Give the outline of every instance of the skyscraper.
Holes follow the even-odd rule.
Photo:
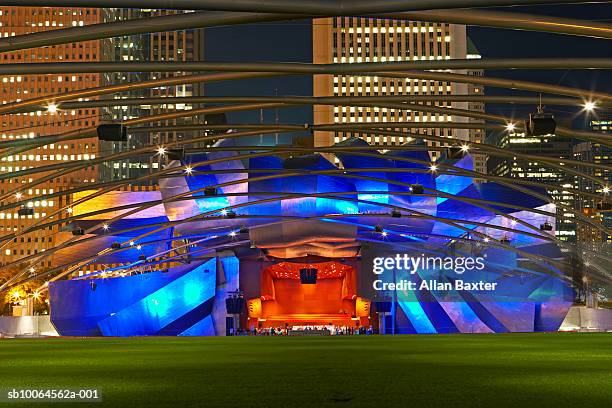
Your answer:
[[[65,44],[0,54],[0,63],[72,62],[123,61],[186,61],[203,59],[203,30],[183,30],[173,32],[146,34]],[[118,103],[109,108],[90,108],[66,110],[52,103],[46,110],[29,113],[2,115],[0,134],[3,140],[28,139],[80,130],[92,130],[102,122],[118,122],[138,117],[163,113],[170,111],[192,109],[191,104],[125,105]],[[28,189],[21,190],[12,199],[34,209],[33,215],[18,215],[18,207],[0,212],[0,235],[20,231],[45,217],[56,209],[71,204],[70,196],[46,200],[28,198],[52,193],[103,180],[114,180],[140,176],[156,170],[160,165],[159,160],[148,155],[86,168]],[[25,7],[0,7],[0,36],[8,37],[36,32],[154,16],[181,11],[137,10],[118,9]],[[0,164],[0,173],[5,174],[46,164],[93,159],[99,154],[108,154],[149,144],[160,144],[188,137],[192,137],[193,133],[171,131],[130,135],[127,143],[99,142],[96,137],[52,144],[2,158]],[[25,75],[2,76],[2,103],[6,103],[117,83],[137,82],[185,73],[130,73],[119,72],[100,74],[40,75]],[[67,237],[59,232],[61,225],[48,228],[20,236],[3,248],[0,254],[0,263],[5,263],[52,248]],[[118,100],[139,97],[155,97],[159,98],[201,95],[200,85],[159,86],[161,87],[104,96]],[[42,176],[38,174],[25,177],[6,177],[0,181],[0,195]],[[198,123],[201,119],[196,117],[152,123],[160,126],[187,123]],[[48,257],[40,267],[51,267],[52,261]]]
[[[608,166],[612,165],[612,148],[602,145],[599,143],[585,141],[577,144],[573,147],[573,159],[589,163]],[[591,180],[580,177],[575,177],[575,187],[588,192],[604,195],[604,187],[609,187],[612,183],[612,174],[609,170],[584,166],[579,170],[585,173],[602,180],[608,185],[604,186]],[[587,216],[602,224],[607,228],[612,228],[612,214],[608,211],[601,211],[597,209],[598,200],[593,198],[581,197],[577,197],[576,202],[576,209],[582,212]],[[612,242],[612,237],[588,225],[580,226],[577,231],[579,242],[604,242],[608,243]],[[589,122],[590,129],[595,132],[612,133],[612,112],[608,111],[606,112],[599,112]]]
[[[2,115],[0,134],[2,140],[28,139],[80,130],[97,126],[100,118],[98,109],[57,110],[55,104],[50,104],[48,109],[36,112]],[[102,14],[99,9],[87,8],[7,7],[0,7],[0,33],[3,38],[43,31],[94,24],[102,22]],[[97,169],[93,166],[38,185],[32,189],[23,188],[11,198],[34,210],[32,215],[18,215],[18,207],[0,212],[0,235],[17,232],[38,221],[49,213],[66,204],[65,198],[48,199],[28,199],[32,197],[49,194],[76,186],[97,181]],[[97,74],[45,75],[27,75],[2,76],[2,104],[42,96],[59,94],[79,89],[101,86],[101,76]],[[0,173],[5,174],[38,166],[42,163],[49,164],[78,160],[94,159],[98,151],[98,141],[95,137],[52,144],[1,158]],[[9,52],[0,54],[0,63],[75,62],[94,62],[103,59],[101,42],[96,40]],[[54,226],[19,237],[2,249],[0,260],[2,264],[48,249],[56,245],[58,227]],[[13,177],[0,180],[0,195],[32,181],[34,176]],[[47,259],[43,266],[51,265]]]
[[[184,30],[136,35],[113,39],[110,44],[111,53],[107,57],[118,61],[128,61],[135,60],[145,62],[149,61],[162,62],[204,60],[204,50],[203,29]],[[127,143],[102,142],[105,151],[114,152],[150,145],[162,145],[169,142],[193,137],[199,132],[189,131],[165,131],[163,132],[141,132],[129,135]],[[125,179],[145,175],[159,168],[159,160],[150,156],[141,156],[113,162],[111,168],[106,167],[101,169],[101,178],[105,180]],[[118,102],[115,106],[105,112],[105,119],[112,121],[121,121],[137,117],[156,115],[171,111],[192,110],[193,104],[175,103],[135,106],[123,106]],[[203,84],[183,84],[181,85],[164,86],[127,92],[114,96],[115,99],[142,97],[149,98],[160,98],[186,97],[203,95]],[[113,21],[183,13],[188,11],[106,9],[106,19]],[[153,73],[122,73],[110,74],[109,82],[138,82],[188,74],[181,72],[155,72]],[[205,123],[202,117],[187,117],[161,121],[150,124],[156,126],[171,126],[175,125]],[[151,180],[148,184],[155,184],[155,180]]]
[[[538,155],[558,159],[569,159],[572,154],[572,143],[570,139],[558,137],[554,134],[542,136],[528,136],[524,133],[514,132],[505,132],[499,143],[500,147],[509,149],[518,154],[514,157],[502,159],[490,164],[491,173],[500,176],[520,178],[555,186],[547,188],[548,193],[557,205],[557,217],[555,233],[559,240],[574,243],[576,239],[576,223],[574,214],[567,211],[564,207],[574,208],[574,194],[564,189],[573,187],[574,181],[574,176],[559,169],[552,168],[545,163],[540,163],[536,161],[520,160],[519,154]]]
[[[350,17],[313,19],[313,63],[354,63],[464,59],[468,56],[466,30],[465,26],[452,24],[414,21]],[[315,75],[313,82],[313,96],[374,96],[407,95],[467,95],[471,92],[483,92],[482,88],[469,90],[467,85],[454,82],[355,75]],[[468,122],[468,118],[435,113],[402,110],[383,107],[374,107],[314,105],[314,124],[389,122]],[[399,145],[412,140],[407,136],[372,136],[354,132],[328,132],[316,131],[314,137],[314,146],[330,146],[351,136],[359,136],[372,143],[394,145]],[[466,129],[450,129],[441,127],[418,130],[424,134],[482,142],[483,133],[470,132]],[[449,102],[443,101],[430,104],[438,106],[468,109],[467,102]],[[434,160],[440,157],[440,151],[431,151]],[[428,145],[440,147],[443,143],[432,141]],[[472,108],[483,109],[484,105]],[[464,70],[457,72],[468,73]]]

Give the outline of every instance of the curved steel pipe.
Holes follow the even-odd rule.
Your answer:
[[[245,13],[233,12],[200,12],[198,13],[187,13],[89,25],[81,27],[74,27],[22,35],[0,39],[0,52],[5,52],[92,40],[140,34],[258,22],[301,19],[308,18],[307,15]],[[600,38],[612,38],[612,25],[564,18],[507,12],[476,10],[457,10],[426,11],[373,16],[378,18],[407,19],[421,21],[462,24],[535,31]]]
[[[135,83],[105,86],[68,92],[56,95],[49,95],[0,105],[0,114],[5,114],[18,112],[22,109],[27,107],[60,102],[80,98],[84,98],[153,87],[195,83],[200,83],[263,77],[270,77],[288,74],[261,72],[246,72],[242,73],[227,73],[177,76]],[[555,85],[544,84],[526,81],[519,81],[444,72],[430,72],[408,71],[406,72],[384,72],[378,73],[374,72],[369,74],[384,77],[407,79],[405,78],[480,84],[488,86],[548,93],[571,96],[598,101],[612,101],[612,94]]]
[[[76,201],[71,205],[77,205],[92,198],[103,194],[115,188],[113,188],[100,191]],[[503,183],[512,189],[516,189],[535,196],[545,200],[548,198],[527,190],[514,186],[513,184]],[[339,172],[342,177],[359,178],[380,181],[385,181],[385,180],[373,177],[351,175],[347,175],[340,171]],[[152,175],[140,177],[142,179],[154,177],[159,177],[159,173],[168,173],[187,166],[181,166],[181,167],[169,169],[165,169]],[[234,157],[255,157],[269,155],[269,153],[251,153],[251,154]],[[136,212],[142,211],[142,209],[138,209],[116,217],[114,218],[119,219]],[[217,185],[219,186],[232,185],[244,182],[244,180],[240,180]],[[405,158],[402,157],[403,161],[425,163],[423,161]],[[286,173],[285,175],[276,175],[266,176],[265,179],[283,177],[287,177]],[[400,182],[387,180],[388,183],[408,186],[408,184]],[[179,197],[192,194],[195,191],[189,191],[173,197]],[[462,169],[457,169],[458,173],[464,172],[468,175],[475,172],[469,171]],[[523,224],[525,223],[520,220],[516,219],[512,216],[504,215],[506,217]],[[576,217],[580,218],[581,214],[577,214],[574,210],[568,208],[567,210],[573,213]],[[209,163],[219,161],[219,159],[205,161],[205,163]],[[373,154],[361,153],[361,155],[368,156],[378,156]],[[593,222],[585,217],[586,218],[585,222],[589,224]],[[524,225],[528,228],[534,228],[529,224]],[[600,229],[603,227],[593,224],[596,228]],[[294,175],[302,175],[304,172],[299,172]],[[443,167],[454,168],[454,166],[449,166],[447,165]],[[114,220],[108,220],[105,222],[114,222]],[[56,213],[58,213],[64,209],[59,209]],[[448,195],[449,198],[454,197],[453,195]],[[325,171],[327,174],[333,171]],[[102,225],[97,226],[92,228],[94,229]],[[145,236],[151,235],[148,232]],[[69,240],[67,243],[71,242],[73,240]],[[290,176],[294,174],[289,174]]]
[[[112,107],[117,105],[126,106],[150,105],[157,106],[179,104],[238,103],[297,103],[303,101],[313,101],[312,104],[332,103],[336,105],[367,103],[403,103],[408,102],[412,103],[423,102],[443,103],[454,102],[476,102],[513,104],[535,104],[556,105],[579,106],[584,105],[584,100],[580,98],[561,97],[499,96],[480,94],[482,95],[400,95],[378,96],[338,96],[322,97],[300,96],[217,96],[169,97],[163,99],[157,98],[138,98],[106,99],[72,102],[63,102],[57,105],[57,110],[66,110],[108,107]],[[17,113],[21,113],[47,109],[47,105],[35,105],[22,109]],[[612,102],[603,102],[601,106],[612,107]]]
[[[220,62],[198,61],[174,62],[106,62],[20,63],[0,64],[0,75],[17,75],[26,72],[31,75],[56,74],[126,72],[257,72],[292,74],[331,74],[340,75],[391,72],[400,72],[418,70],[512,69],[612,69],[612,58],[582,58],[578,59],[558,58],[537,58],[523,59],[462,59],[422,61],[353,63],[319,64],[287,62]]]
[[[276,13],[290,13],[337,16],[347,16],[363,14],[423,10],[489,7],[578,3],[588,3],[580,0],[397,0],[393,1],[383,0],[301,0],[297,2],[290,0],[157,0],[140,1],[120,0],[3,0],[3,6],[55,7],[60,6],[85,7],[135,8],[162,9],[202,10]]]
[[[503,11],[481,10],[472,9],[468,10],[455,9],[453,10],[431,10],[415,12],[395,13],[381,15],[387,18],[431,22],[461,24],[488,27],[544,32],[600,38],[612,39],[612,25],[604,23],[574,19]]]

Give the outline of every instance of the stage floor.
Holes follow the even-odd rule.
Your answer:
[[[291,326],[322,326],[331,325],[341,327],[356,327],[359,323],[359,318],[353,318],[347,314],[284,314],[282,315],[272,315],[259,320],[261,327],[267,328],[272,327],[285,327],[285,323]]]

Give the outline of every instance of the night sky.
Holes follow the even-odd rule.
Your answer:
[[[312,62],[312,43],[310,20],[284,23],[270,23],[206,29],[206,58],[211,61],[252,61]],[[476,27],[468,27],[468,33],[484,58],[574,57],[612,57],[612,48],[607,40],[527,31]],[[487,76],[540,82],[608,92],[612,91],[612,74],[605,70],[512,70],[494,71],[486,71]],[[279,95],[312,95],[312,82],[310,77],[281,77],[207,85],[206,94],[212,96],[248,95],[253,96],[274,95],[276,89]],[[581,19],[590,21],[609,22],[612,16],[612,6],[608,4],[563,5],[499,8],[503,10]],[[523,119],[529,112],[535,111],[535,106],[487,104],[487,112]],[[312,121],[312,114],[310,106],[291,109],[282,109],[279,113],[281,123],[303,123]],[[575,127],[586,127],[585,115],[581,113],[579,108],[548,106],[546,111],[551,111],[559,118],[573,119]],[[232,113],[228,120],[233,123],[259,123],[259,112]],[[507,90],[487,87],[486,95],[533,95],[533,93]],[[265,121],[271,124],[274,120],[274,111],[265,112]]]

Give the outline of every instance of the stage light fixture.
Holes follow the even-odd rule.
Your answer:
[[[141,250],[142,248],[142,247],[140,244],[136,246],[137,251],[138,250]]]
[[[226,211],[226,214],[225,214],[227,218],[236,218],[237,214],[232,210],[230,210]]]
[[[488,243],[490,241],[488,237],[485,237],[483,241],[486,243]]]
[[[382,226],[378,225],[377,224],[374,228],[374,231],[378,233],[380,233],[384,232],[384,230]]]
[[[401,218],[402,215],[400,211],[394,209],[391,213],[391,217],[396,218]]]
[[[247,227],[241,227],[239,231],[240,234],[245,234],[249,233],[249,228]]]
[[[15,198],[17,199],[21,199],[23,195],[21,192],[16,192],[15,194]]]
[[[505,235],[501,237],[500,242],[504,243],[505,244],[509,244],[510,242],[510,238],[507,236]]]
[[[185,169],[185,173],[189,175],[191,175],[193,171],[194,170],[190,167],[188,165]]]
[[[47,107],[47,112],[51,114],[55,114],[56,113],[58,108],[56,104],[52,103],[50,103]]]
[[[118,242],[114,242],[111,244],[111,248],[114,249],[119,249],[121,248],[121,244]]]
[[[228,212],[226,209],[222,209],[220,212],[220,213],[222,216],[226,216]]]
[[[547,221],[539,226],[542,231],[552,231],[553,227],[551,223]]]
[[[119,123],[107,123],[105,124],[100,124],[96,130],[98,138],[101,141],[124,142],[127,141],[127,128]]]
[[[609,194],[610,192],[610,188],[607,186],[603,187],[603,190],[602,190],[604,194]]]
[[[166,153],[166,149],[162,146],[157,149],[157,154],[161,155],[159,156],[164,156]]]
[[[464,150],[463,146],[461,147],[452,146],[447,148],[446,157],[452,159],[460,159],[464,156],[467,151],[468,150]]]
[[[506,129],[508,132],[512,132],[516,129],[516,125],[514,123],[511,122],[507,123],[506,128]]]
[[[529,114],[529,118],[525,122],[525,134],[528,136],[540,136],[551,135],[555,133],[556,127],[556,122],[553,115],[550,113],[545,113],[541,104],[537,108],[537,113]]]
[[[469,145],[465,144],[461,146],[461,151],[465,153],[467,153],[469,151],[470,147]]]
[[[142,261],[145,261],[146,260],[146,256],[143,254],[141,255],[139,255],[138,259]]]
[[[81,236],[85,234],[85,230],[82,228],[77,227],[72,230],[72,235],[75,236]]]
[[[66,210],[66,211],[68,214],[72,214],[73,213],[73,209],[70,207],[69,206]]]
[[[211,196],[216,196],[217,194],[217,189],[214,187],[205,187],[204,192],[204,196],[210,197]]]
[[[25,216],[34,215],[34,209],[30,207],[22,206],[18,211],[18,215],[21,216]]]
[[[168,149],[167,152],[167,156],[169,160],[183,160],[185,156],[185,152],[184,148],[174,148],[172,149]]]
[[[424,192],[424,187],[420,184],[415,184],[411,185],[410,189],[413,194],[423,194]]]
[[[436,164],[432,164],[429,169],[431,169],[429,170],[433,172],[437,171],[437,167],[438,168]]]
[[[107,231],[109,229],[109,225],[107,224],[103,224],[102,229],[103,227],[103,230]]]
[[[235,231],[231,231],[228,235],[233,238],[236,237],[237,233]]]

